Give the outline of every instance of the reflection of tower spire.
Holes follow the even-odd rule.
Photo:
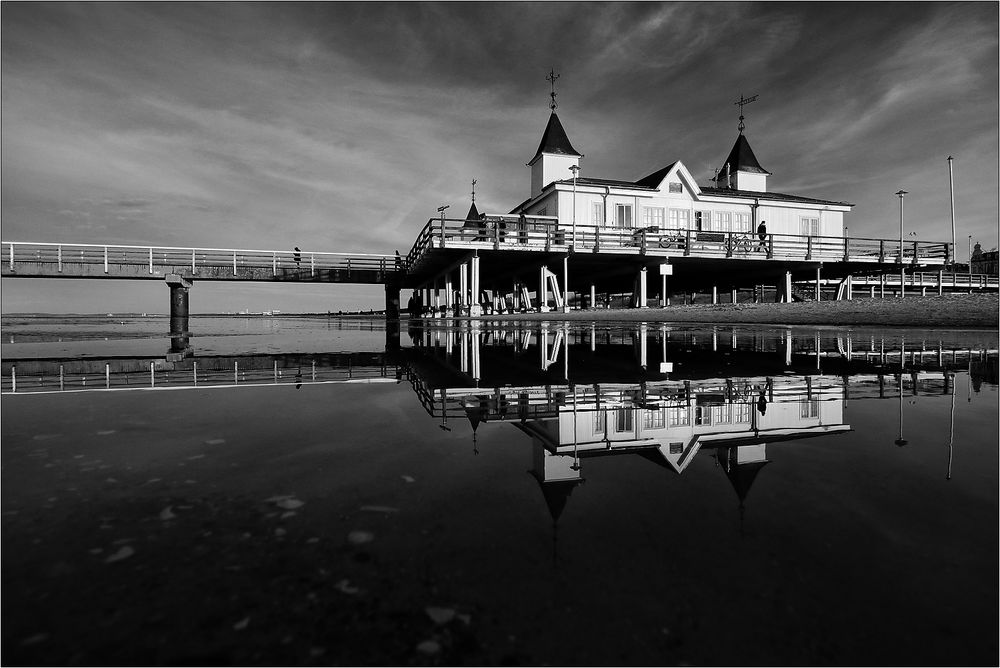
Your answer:
[[[745,501],[750,489],[761,469],[770,462],[763,454],[763,443],[759,452],[752,453],[745,459],[740,455],[741,448],[754,448],[759,446],[747,446],[720,448],[716,455],[733,487],[739,499],[740,531],[742,537],[744,527]]]

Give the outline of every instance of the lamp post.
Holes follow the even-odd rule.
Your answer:
[[[900,264],[903,264],[903,220],[904,222],[903,213],[903,198],[908,192],[902,189],[895,193],[899,198],[899,241],[900,245],[899,252],[899,260]]]
[[[449,205],[444,205],[437,208],[437,212],[440,214],[440,242],[443,247],[445,240],[445,216],[444,211],[451,206]]]
[[[953,160],[952,156],[948,156],[949,172],[950,196],[951,228],[952,226],[952,265],[954,269],[955,259],[954,255],[957,250],[956,245],[956,230],[955,213],[954,192],[953,169]]]
[[[972,235],[969,235],[968,239],[969,255],[968,270],[968,274],[971,278],[972,270],[971,266],[972,252]],[[970,289],[971,287],[971,281],[970,283]]]
[[[580,169],[579,165],[571,165],[569,169],[573,172],[573,196],[572,229],[572,242],[571,247],[575,252],[576,238],[576,215],[577,211],[576,194],[576,190],[578,173]]]

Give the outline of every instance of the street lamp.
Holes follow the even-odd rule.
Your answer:
[[[969,235],[968,240],[969,252],[968,273],[971,277],[972,271],[971,265],[972,253],[972,247],[973,249],[972,240],[972,235]],[[971,282],[970,287],[971,289]]]
[[[440,240],[443,246],[445,238],[445,216],[444,211],[451,206],[449,205],[444,205],[437,208],[437,211],[440,215]]]
[[[579,165],[572,165],[568,168],[573,172],[573,202],[572,225],[572,248],[575,252],[576,238],[576,191],[578,173],[580,169]]]
[[[955,214],[954,191],[953,168],[953,160],[952,156],[948,156],[949,172],[950,196],[951,225],[952,229],[952,265],[954,269],[955,259],[954,255],[957,250],[956,245],[956,231]]]
[[[900,244],[899,255],[899,260],[900,264],[903,264],[903,197],[909,192],[902,190],[895,193],[899,198],[899,213],[900,217],[899,230],[899,240]]]

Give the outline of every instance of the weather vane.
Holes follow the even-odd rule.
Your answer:
[[[734,104],[740,106],[740,112],[738,129],[740,134],[742,134],[745,128],[743,112],[743,106],[753,102],[758,98],[758,95],[754,95],[749,98],[744,98],[741,93],[741,99]]]
[[[554,88],[555,80],[561,76],[554,73],[554,68],[550,69],[550,73],[546,76],[546,80],[551,81],[551,89],[550,96],[551,98],[550,109],[554,112],[557,107],[556,98],[557,94]]]
[[[477,179],[473,178],[471,184],[472,182],[472,203],[475,203],[475,187],[477,183]]]

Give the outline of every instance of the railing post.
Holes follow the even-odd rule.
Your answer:
[[[14,255],[15,253],[14,248],[15,244],[11,243],[9,247],[9,267],[10,271],[14,272]]]
[[[499,232],[501,223],[499,220],[494,222],[494,250],[499,250]]]
[[[57,251],[58,271],[61,273],[63,269],[62,264],[62,250],[61,245],[57,247]]]
[[[445,220],[442,212],[442,216],[440,220],[440,247],[443,248],[446,246],[445,233]]]
[[[276,268],[277,264],[276,255],[276,251],[272,251],[272,276],[276,276]]]
[[[315,276],[315,260],[314,253],[310,253],[310,264],[311,276]]]
[[[108,261],[108,247],[104,245],[104,273],[108,273],[109,272]]]
[[[233,254],[233,275],[236,276],[237,274],[237,253],[234,249]]]
[[[774,234],[768,234],[768,242],[767,259],[773,259],[774,251]]]
[[[884,263],[885,259],[885,244],[884,240],[879,240],[879,263]]]
[[[811,260],[813,253],[813,238],[811,235],[807,237],[807,250],[805,258],[807,260]],[[847,242],[845,238],[845,248]]]
[[[148,261],[149,273],[153,275],[153,251],[152,247],[149,248]]]
[[[687,229],[685,232],[685,247],[683,255],[688,257],[691,253],[691,230]]]
[[[913,257],[912,264],[916,265],[918,262],[918,246],[919,242],[914,240],[913,245]]]
[[[849,250],[850,240],[845,231],[844,244],[844,252],[843,261],[848,263],[849,259]]]
[[[191,262],[191,267],[193,273],[196,269],[196,253],[195,249],[192,249]]]

